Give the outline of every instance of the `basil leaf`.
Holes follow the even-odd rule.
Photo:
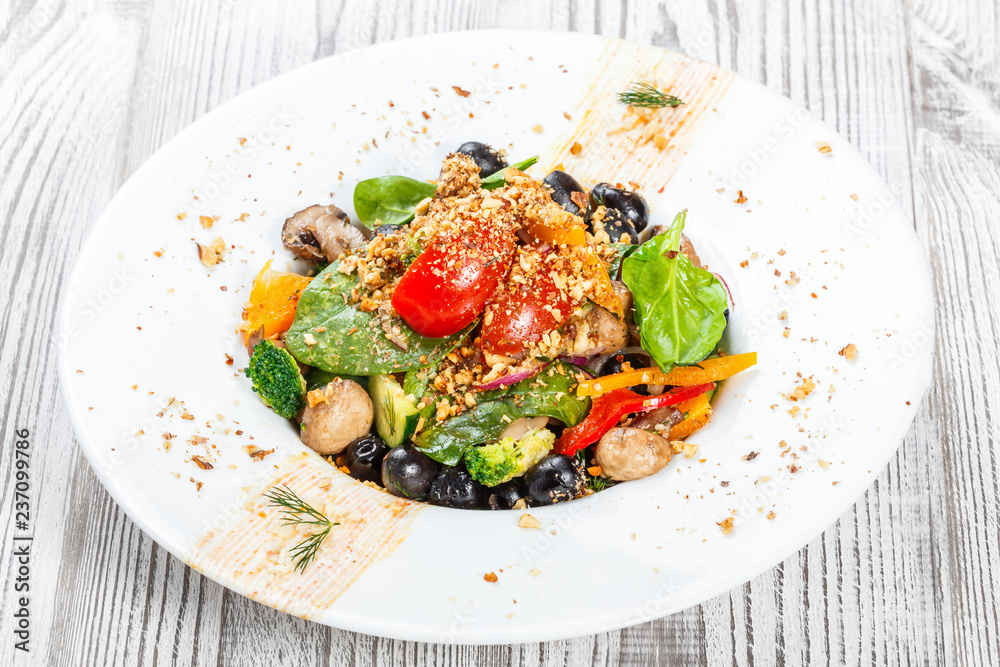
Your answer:
[[[295,318],[284,339],[287,349],[300,362],[334,374],[357,375],[370,375],[400,372],[429,365],[436,365],[468,332],[474,324],[462,331],[447,338],[433,339],[420,336],[401,320],[393,319],[407,345],[407,349],[403,350],[390,341],[383,330],[381,316],[362,311],[345,299],[358,284],[357,274],[345,275],[338,270],[340,263],[338,259],[311,281],[301,295]],[[312,344],[306,342],[306,334],[311,336]]]
[[[522,171],[528,168],[537,162],[539,158],[537,155],[499,170],[481,180],[480,185],[482,189],[490,190],[497,189],[506,183],[504,173],[509,169],[514,168]]]
[[[662,370],[668,371],[675,365],[693,364],[702,360],[714,351],[726,327],[724,312],[728,305],[726,291],[717,278],[709,271],[696,267],[679,250],[681,233],[685,223],[685,212],[680,212],[666,233],[652,238],[623,261],[622,278],[634,297],[634,317],[639,329],[642,348],[651,354]]]
[[[537,375],[510,386],[480,394],[476,407],[429,427],[415,436],[413,442],[427,456],[447,465],[456,465],[468,449],[479,444],[496,441],[513,420],[530,416],[550,416],[561,420],[568,426],[573,426],[583,419],[590,407],[590,399],[576,396],[575,389],[577,382],[573,374],[576,368],[569,364],[557,363]]]
[[[404,224],[414,218],[414,208],[422,200],[435,194],[436,186],[432,183],[417,180],[402,176],[390,175],[365,180],[358,183],[354,191],[354,208],[359,220],[370,229],[380,224],[390,224],[397,225]]]
[[[622,243],[613,243],[609,244],[616,254],[611,260],[608,272],[612,280],[617,280],[623,262],[625,258],[633,254],[640,247],[639,245]]]

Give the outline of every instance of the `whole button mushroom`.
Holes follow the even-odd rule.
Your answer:
[[[373,404],[367,392],[355,382],[338,378],[321,388],[309,392],[306,406],[300,415],[301,433],[301,440],[308,446],[322,455],[340,454],[352,441],[369,433],[373,420]]]
[[[612,428],[600,440],[594,450],[595,461],[601,467],[602,475],[617,481],[629,481],[649,476],[663,469],[669,462],[674,452],[671,442],[660,435],[644,430],[626,427]]]

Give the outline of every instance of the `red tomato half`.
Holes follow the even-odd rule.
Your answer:
[[[492,225],[480,223],[475,225],[464,235],[454,234],[435,239],[408,269],[398,283],[391,300],[393,308],[413,330],[424,337],[439,338],[455,334],[476,320],[495,291],[499,282],[507,274],[516,247],[515,236],[512,231],[502,231]]]
[[[497,292],[488,305],[481,336],[481,348],[491,353],[510,357],[522,351],[529,345],[541,341],[544,335],[560,327],[570,317],[577,303],[556,286],[552,264],[543,260],[542,252],[531,246],[518,247],[518,255],[523,255],[532,269],[524,274],[526,282],[521,283],[509,280]]]

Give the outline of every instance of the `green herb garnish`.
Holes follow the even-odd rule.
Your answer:
[[[631,89],[626,92],[618,94],[619,101],[624,104],[636,107],[653,108],[676,107],[684,103],[680,99],[673,95],[668,94],[661,91],[651,85],[643,83],[633,83]]]
[[[509,169],[514,168],[522,171],[533,165],[538,161],[539,157],[537,155],[499,170],[488,176],[481,179],[480,183],[481,189],[492,190],[498,188],[505,184],[505,172]]]
[[[284,484],[282,489],[273,489],[264,495],[274,506],[282,508],[283,520],[283,525],[295,525],[300,524],[322,526],[322,530],[308,537],[290,550],[291,555],[295,561],[295,569],[303,572],[316,556],[321,545],[329,534],[332,527],[340,524],[336,522],[331,522],[327,517],[300,498]]]

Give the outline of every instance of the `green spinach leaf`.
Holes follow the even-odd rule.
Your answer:
[[[662,370],[668,371],[675,365],[693,364],[702,360],[714,351],[724,331],[726,324],[724,313],[728,305],[726,291],[717,278],[708,271],[694,266],[679,250],[681,233],[685,223],[685,212],[680,212],[666,233],[653,237],[623,261],[622,278],[633,295],[635,321],[639,328],[642,348],[651,354]]]
[[[528,168],[537,162],[539,158],[537,155],[504,168],[480,180],[480,185],[482,189],[491,190],[497,189],[505,184],[505,179],[504,175],[507,170],[511,168],[515,168],[522,171]]]
[[[406,372],[404,379],[403,388],[404,394],[413,396],[415,401],[419,401],[424,395],[429,388],[430,382],[428,376],[430,372],[429,369],[414,369]]]
[[[450,337],[437,339],[422,337],[400,320],[394,318],[391,325],[399,327],[401,336],[408,345],[405,351],[389,340],[382,327],[382,316],[362,311],[347,302],[347,297],[358,284],[357,274],[345,275],[338,270],[341,262],[335,261],[315,278],[301,294],[294,322],[285,336],[285,344],[290,353],[302,363],[339,375],[369,375],[393,373],[438,363],[468,332],[472,326]]]
[[[312,390],[324,387],[327,384],[339,378],[343,380],[348,380],[356,382],[366,390],[368,389],[369,379],[367,376],[358,376],[330,373],[318,368],[310,368],[305,378],[307,383],[307,390]]]
[[[436,186],[432,183],[395,175],[389,175],[365,180],[358,183],[355,188],[353,197],[355,210],[359,220],[370,229],[380,224],[400,225],[410,221],[414,216],[414,208],[422,200],[435,194]]]
[[[414,444],[429,457],[447,465],[456,465],[468,449],[476,445],[497,440],[510,423],[518,418],[543,415],[559,419],[569,426],[574,426],[585,416],[590,407],[590,399],[576,396],[575,389],[577,382],[573,375],[575,367],[560,362],[536,375],[511,386],[479,394],[476,407],[429,427],[415,436]]]

